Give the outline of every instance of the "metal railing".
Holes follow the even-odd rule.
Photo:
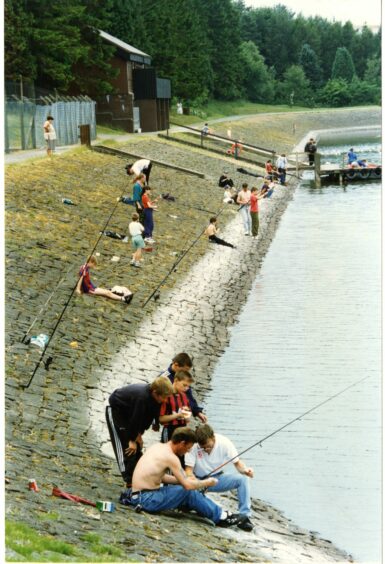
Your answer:
[[[16,150],[23,150],[45,147],[43,125],[48,115],[53,116],[58,146],[77,144],[79,140],[79,125],[90,124],[91,139],[96,139],[96,131],[95,102],[86,96],[72,97],[60,97],[50,96],[42,97],[37,100],[32,100],[24,97],[21,99],[12,94],[5,102],[4,113],[5,147],[6,153]]]

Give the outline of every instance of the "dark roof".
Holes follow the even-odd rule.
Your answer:
[[[98,30],[101,37],[108,42],[116,47],[117,47],[119,55],[128,60],[139,62],[146,64],[151,64],[151,57],[147,54],[117,38],[102,30]]]

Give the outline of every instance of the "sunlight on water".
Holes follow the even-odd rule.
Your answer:
[[[240,451],[324,400],[364,377],[370,377],[329,402],[244,455],[244,460],[254,467],[253,495],[272,503],[299,525],[318,532],[352,554],[357,560],[379,562],[381,535],[381,283],[380,258],[381,187],[379,183],[353,184],[346,187],[330,186],[315,190],[307,180],[298,190],[284,217],[237,325],[233,328],[230,345],[218,363],[212,382],[212,390],[206,401],[206,411],[214,428],[233,439]],[[372,153],[365,147],[366,155],[378,161],[377,147]],[[338,153],[336,148],[327,148],[328,154]]]

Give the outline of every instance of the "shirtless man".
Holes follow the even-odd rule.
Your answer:
[[[157,443],[148,448],[137,464],[133,475],[132,488],[123,493],[120,499],[121,504],[139,506],[144,510],[150,512],[158,512],[164,510],[176,509],[181,506],[194,510],[200,515],[210,519],[218,526],[227,527],[239,524],[241,518],[236,514],[229,514],[220,507],[197,490],[216,485],[218,480],[214,478],[198,479],[192,476],[187,478],[181,466],[179,456],[185,455],[193,446],[196,441],[195,432],[189,428],[180,428],[175,431],[170,441],[166,443]],[[162,483],[170,485],[162,488]],[[173,475],[167,474],[167,470],[171,471]]]

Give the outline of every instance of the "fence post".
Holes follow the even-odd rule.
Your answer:
[[[80,141],[82,145],[87,145],[87,147],[91,147],[90,129],[90,125],[88,124],[84,124],[86,125],[80,125],[78,126],[80,130]]]
[[[320,176],[321,168],[321,156],[319,153],[315,153],[314,156],[315,157],[314,162],[314,176],[316,188],[321,186],[321,174]]]
[[[8,153],[10,152],[9,140],[8,121],[7,103],[5,100],[4,109],[4,116],[5,136],[5,152]]]
[[[238,159],[238,140],[235,141],[234,151],[234,155],[235,159]]]

